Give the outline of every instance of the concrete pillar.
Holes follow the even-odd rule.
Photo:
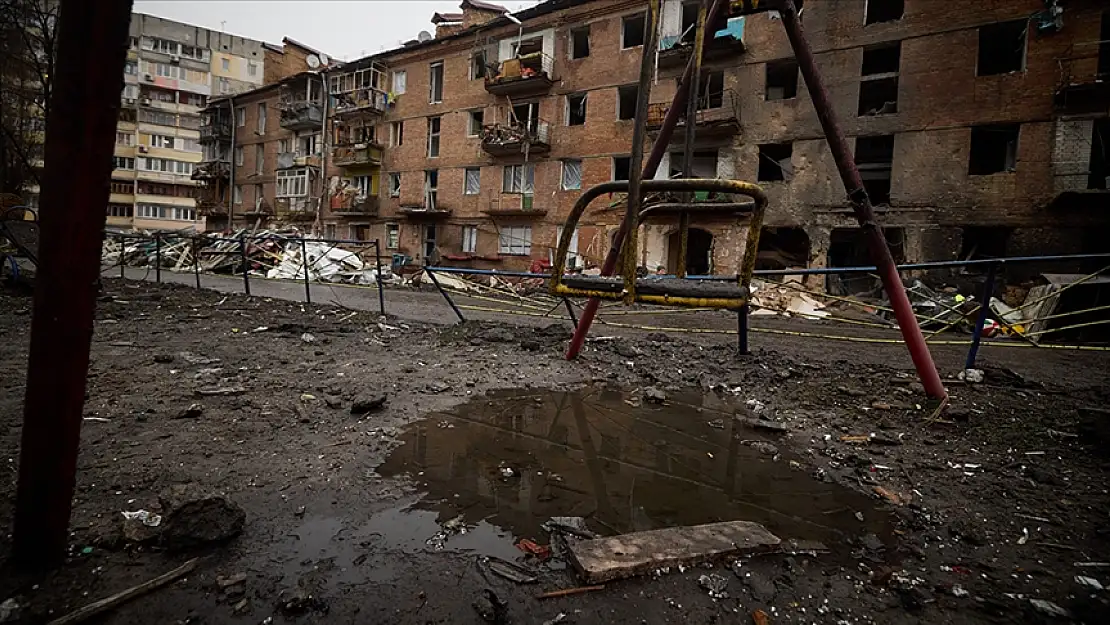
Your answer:
[[[810,241],[810,248],[807,268],[828,268],[828,254],[831,241],[831,228],[821,227],[813,227],[805,229]],[[808,289],[819,292],[825,292],[826,281],[824,275],[808,275],[803,282]]]

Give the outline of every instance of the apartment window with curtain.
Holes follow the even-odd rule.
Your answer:
[[[265,157],[265,150],[263,144],[257,144],[255,150],[255,173],[260,175],[264,173]]]
[[[480,176],[481,170],[477,167],[467,168],[466,167],[465,172],[464,195],[478,195],[480,192]]]
[[[429,103],[435,104],[442,103],[443,99],[444,65],[443,61],[438,61],[430,64],[430,82]]]
[[[264,134],[266,130],[267,116],[267,108],[265,103],[258,104],[257,123],[257,134]]]
[[[403,70],[393,72],[392,83],[392,90],[395,95],[405,94],[407,84],[407,72]]]
[[[427,155],[430,158],[438,157],[440,150],[440,137],[442,117],[428,117],[428,132]]]
[[[462,252],[471,254],[476,253],[478,228],[475,226],[462,226]]]
[[[561,186],[563,190],[576,190],[581,189],[582,179],[582,161],[575,159],[562,160],[562,173]]]
[[[514,165],[506,165],[503,169],[503,186],[502,191],[505,193],[532,193],[534,186],[534,162]]]

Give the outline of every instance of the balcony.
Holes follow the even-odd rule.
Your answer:
[[[229,121],[215,122],[201,124],[199,130],[199,143],[225,142],[230,142],[232,134],[232,128]]]
[[[1107,102],[1110,102],[1110,68],[1101,67],[1097,49],[1091,49],[1077,52],[1073,46],[1069,51],[1069,56],[1056,59],[1061,73],[1061,79],[1054,96],[1054,112],[1060,115],[1083,115],[1107,112]]]
[[[226,160],[212,160],[199,163],[195,166],[191,176],[192,180],[205,181],[224,179],[229,178],[230,172],[230,162]]]
[[[726,28],[717,31],[705,50],[703,57],[703,63],[734,58],[745,52],[745,45],[743,40],[745,17],[733,17],[728,20]],[[661,69],[684,68],[694,47],[694,33],[692,29],[684,38],[680,35],[662,37],[659,44],[658,67]]]
[[[275,214],[277,218],[287,221],[311,221],[315,219],[316,215],[316,198],[303,197],[283,197],[275,199]]]
[[[695,122],[698,129],[698,136],[703,137],[714,136],[718,137],[736,135],[740,129],[739,100],[733,91],[725,90],[721,92],[702,95],[699,99],[699,108],[696,112]],[[661,127],[670,107],[669,103],[649,104],[646,127],[648,131],[656,131]],[[685,126],[685,119],[681,117],[676,128],[676,133]]]
[[[397,212],[410,218],[442,218],[449,217],[452,213],[451,209],[442,207],[437,201],[431,201],[421,204],[412,204],[404,203],[398,208]]]
[[[282,152],[278,154],[277,163],[277,169],[286,169],[294,167],[302,167],[309,166],[318,168],[320,165],[320,158],[318,154],[308,154],[300,152]]]
[[[383,90],[369,87],[333,94],[335,101],[334,115],[343,116],[361,113],[380,115],[387,109],[387,95]]]
[[[317,129],[323,128],[323,104],[304,100],[296,100],[280,103],[280,126],[285,129],[295,131]]]
[[[349,145],[341,145],[334,148],[332,155],[332,163],[338,167],[353,167],[375,165],[380,165],[382,158],[382,148],[378,145],[366,143]]]
[[[516,97],[526,97],[547,94],[554,83],[552,57],[541,52],[536,52],[500,62],[496,76],[486,76],[485,85],[487,92],[494,95]]]
[[[375,196],[358,196],[354,194],[347,194],[342,193],[331,196],[330,210],[333,215],[351,217],[376,217],[379,213],[379,198]]]
[[[541,120],[531,120],[524,122],[516,122],[505,124],[500,123],[483,126],[481,135],[482,149],[492,156],[512,156],[527,152],[531,155],[538,155],[545,154],[550,151],[550,126],[548,122]]]
[[[525,194],[505,193],[491,199],[488,208],[482,211],[485,215],[494,216],[544,216],[547,212],[547,208],[537,208],[534,201],[536,197],[532,194]]]
[[[219,201],[209,196],[197,197],[195,204],[196,211],[199,216],[208,217],[228,214],[226,202]]]

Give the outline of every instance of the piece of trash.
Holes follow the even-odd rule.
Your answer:
[[[188,419],[199,418],[203,413],[204,408],[202,404],[194,403],[174,416],[175,419]]]
[[[551,557],[551,547],[544,545],[540,545],[529,539],[522,539],[516,543],[516,547],[526,554],[532,555],[541,561],[545,561]]]
[[[18,615],[18,612],[21,607],[14,597],[6,600],[0,604],[0,623],[5,623],[15,621]]]
[[[880,486],[874,486],[872,491],[882,498],[895,505],[902,505],[908,501],[908,497],[894,492]]]
[[[145,510],[141,509],[133,512],[123,511],[121,513],[126,520],[138,520],[144,525],[150,527],[158,527],[162,520],[162,516]]]
[[[714,573],[701,575],[698,579],[698,583],[701,588],[705,590],[710,598],[715,600],[728,598],[727,587],[727,580],[724,576]]]
[[[307,333],[307,332],[302,334],[300,338],[304,343],[309,344],[313,343],[317,340],[311,333]]]
[[[239,395],[240,394],[246,393],[246,388],[239,386],[234,386],[232,387],[222,387],[202,389],[198,389],[195,393],[201,396]]]
[[[765,408],[765,404],[758,400],[753,398],[746,401],[745,403],[748,408],[753,412],[762,412]]]
[[[954,584],[951,588],[951,592],[953,596],[960,598],[968,597],[971,594],[959,584]]]
[[[1102,590],[1105,588],[1102,583],[1095,579],[1090,577],[1084,576],[1075,576],[1075,581],[1080,584],[1091,588],[1097,590]]]
[[[500,467],[500,473],[503,478],[508,479],[513,478],[516,474],[515,470],[510,467]]]
[[[303,402],[308,402],[316,400],[316,396],[309,393],[302,393],[300,396],[300,400]]]
[[[719,429],[725,429],[725,423],[723,419],[716,419],[708,422],[707,421],[707,425],[712,428]]]
[[[103,422],[104,423],[110,422],[110,419],[101,417],[83,417],[83,421]]]
[[[769,617],[765,611],[758,609],[752,612],[752,621],[754,625],[770,625],[770,621]]]
[[[1045,600],[1037,599],[1030,599],[1030,603],[1040,612],[1047,615],[1066,618],[1070,617],[1070,612],[1054,603]]]
[[[94,550],[92,546],[86,546],[81,549],[81,553],[84,555],[88,555],[92,553]]]
[[[855,518],[860,522],[864,522],[864,516],[862,512],[858,511],[854,513]]]
[[[789,429],[786,424],[765,419],[738,417],[736,418],[745,425],[754,429],[779,433],[785,432]]]
[[[661,390],[655,387],[648,387],[644,389],[642,397],[644,401],[647,401],[652,403],[661,404],[665,402],[667,398],[666,394]]]
[[[1028,542],[1030,534],[1027,528],[1022,528],[1022,535],[1017,541],[1017,545],[1024,545]]]
[[[871,439],[870,435],[846,435],[839,438],[840,442],[855,444],[862,444],[869,443]]]
[[[567,613],[561,612],[551,619],[544,621],[541,625],[554,625],[561,622],[567,618]]]
[[[1074,562],[1073,565],[1074,566],[1082,568],[1110,568],[1110,562],[1089,561],[1087,562]]]
[[[581,538],[590,539],[597,538],[597,534],[587,528],[584,517],[568,516],[557,516],[552,517],[541,525],[541,529],[550,533],[564,533],[574,535]]]
[[[510,562],[497,558],[483,558],[484,563],[487,565],[491,572],[499,576],[519,584],[528,584],[538,582],[538,577],[527,570]]]
[[[965,369],[957,374],[957,379],[963,381],[973,384],[981,383],[984,379],[984,371],[980,369]]]
[[[586,586],[562,589],[543,593],[535,597],[538,599],[557,598],[599,590],[603,590],[606,586],[603,584],[598,585]]]

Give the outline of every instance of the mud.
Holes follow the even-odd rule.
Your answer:
[[[14,622],[41,623],[201,556],[195,574],[105,615],[104,623],[481,623],[472,603],[488,588],[506,603],[510,623],[541,623],[564,613],[576,623],[744,622],[756,608],[768,612],[773,623],[1107,622],[1107,596],[1076,577],[1110,582],[1110,569],[1075,564],[1109,561],[1107,470],[1107,354],[1037,350],[989,351],[983,384],[949,383],[951,406],[943,413],[914,386],[903,347],[761,336],[756,354],[739,359],[726,337],[617,332],[590,342],[578,362],[562,360],[568,325],[520,326],[507,319],[449,327],[427,324],[413,295],[410,317],[385,319],[359,310],[109,280],[98,307],[68,560],[45,577],[20,574],[7,561],[11,536],[0,536],[0,600],[19,605]],[[752,557],[734,570],[697,568],[609,584],[604,591],[550,601],[534,595],[579,584],[568,569],[540,566],[537,584],[521,585],[487,574],[481,556],[523,561],[516,539],[549,540],[537,523],[554,514],[583,516],[602,533],[728,518],[757,520],[787,537],[820,538],[833,553]],[[247,512],[243,533],[228,544],[171,553],[123,540],[120,511],[158,510],[158,494],[174,484],[194,484],[229,497]],[[11,527],[26,365],[30,299],[0,292],[0,524]],[[963,352],[939,347],[934,351],[946,376],[956,374]],[[722,576],[728,598],[712,598],[697,580],[711,572]],[[385,405],[367,414],[351,415],[354,400],[385,393]],[[747,429],[754,418],[778,422],[781,433]],[[647,388],[663,395],[663,404],[642,403]],[[198,395],[213,388],[242,388],[233,395]],[[237,576],[246,582],[222,588],[216,579]],[[1070,615],[1048,617],[1045,601]]]

